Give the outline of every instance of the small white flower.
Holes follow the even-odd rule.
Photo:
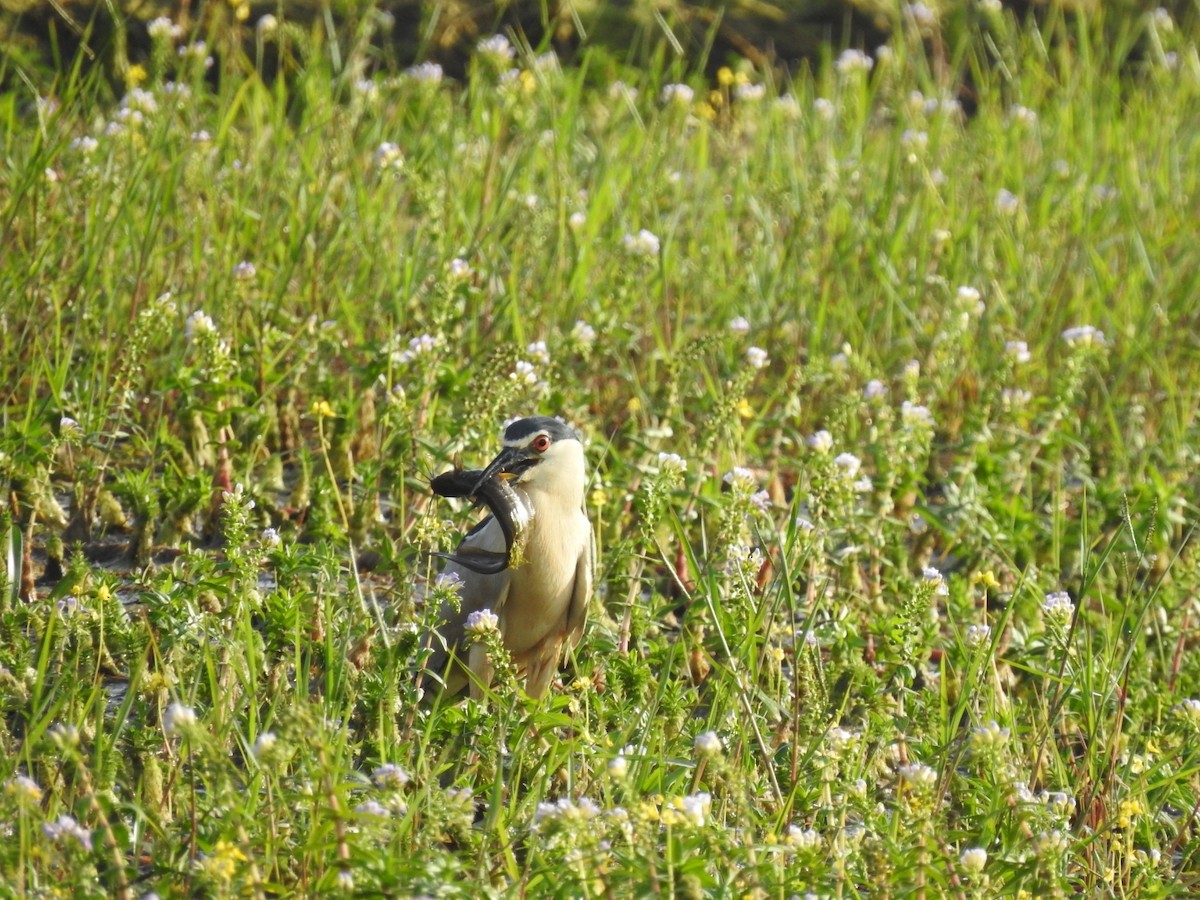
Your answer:
[[[1068,819],[1074,814],[1077,805],[1074,796],[1064,791],[1055,791],[1043,790],[1038,794],[1038,799],[1048,810],[1051,814],[1061,819]]]
[[[176,734],[185,732],[195,727],[198,720],[197,715],[194,709],[178,702],[173,702],[162,715],[162,724],[164,732],[168,737]]]
[[[1034,842],[1036,852],[1040,856],[1056,857],[1065,854],[1070,847],[1070,837],[1058,829],[1051,830],[1042,832],[1035,837]]]
[[[550,362],[550,355],[545,342],[538,340],[527,345],[526,351],[532,359],[543,365],[548,365]]]
[[[622,752],[612,759],[607,763],[606,770],[607,775],[615,780],[622,780],[626,777],[628,770],[628,761]]]
[[[70,815],[62,814],[55,821],[43,824],[42,829],[47,838],[54,842],[59,842],[69,838],[75,840],[84,850],[91,851],[93,847],[91,832],[83,827]]]
[[[275,34],[278,30],[278,19],[273,15],[268,13],[261,16],[255,23],[255,30],[259,36],[265,38]]]
[[[335,878],[335,883],[338,890],[342,892],[349,892],[354,889],[355,881],[353,873],[348,869],[340,869]]]
[[[371,777],[373,783],[377,788],[395,790],[403,787],[411,780],[408,774],[401,766],[391,763],[385,763],[373,769]]]
[[[971,875],[976,875],[983,871],[987,861],[988,856],[986,850],[980,847],[975,847],[964,850],[960,856],[959,862],[964,871]]]
[[[466,633],[475,636],[482,636],[489,633],[499,632],[499,620],[497,615],[489,609],[471,611],[467,618],[464,627]]]
[[[256,275],[256,267],[252,262],[246,261],[242,261],[235,265],[232,271],[233,276],[236,280],[243,281],[248,281],[254,279]]]
[[[738,466],[723,474],[723,482],[732,488],[750,491],[757,487],[757,480],[750,469]]]
[[[840,54],[835,62],[835,69],[840,74],[867,73],[873,68],[874,62],[871,56],[859,50],[851,48],[845,50]]]
[[[572,231],[577,232],[581,230],[586,223],[586,216],[584,212],[576,211],[571,214],[568,219],[568,225]]]
[[[1032,393],[1028,390],[1016,388],[1005,388],[1001,394],[1002,405],[1006,408],[1010,409],[1023,407],[1029,404],[1032,399]]]
[[[1051,621],[1061,625],[1069,623],[1074,614],[1075,607],[1068,593],[1064,591],[1048,592],[1042,606],[1044,615]]]
[[[561,823],[580,823],[587,822],[595,818],[600,814],[600,810],[596,803],[589,798],[584,797],[575,802],[568,798],[561,798],[556,801],[549,802],[545,801],[539,803],[535,810],[533,825],[537,828],[550,824]]]
[[[77,420],[68,416],[62,416],[60,419],[60,433],[65,434],[78,433],[82,430]]]
[[[900,137],[900,142],[902,147],[911,152],[916,152],[923,151],[927,148],[929,139],[927,131],[910,130],[903,131]]]
[[[1021,364],[1029,362],[1032,358],[1026,341],[1022,340],[1011,340],[1006,342],[1005,347],[1006,355],[1013,359],[1016,363]]]
[[[161,16],[150,20],[147,24],[147,32],[152,39],[159,40],[175,40],[183,35],[183,27],[165,16]]]
[[[438,343],[438,338],[432,334],[426,333],[410,339],[406,349],[393,356],[397,364],[409,364],[419,357],[432,353]]]
[[[1164,7],[1158,7],[1149,14],[1150,22],[1157,31],[1164,33],[1168,33],[1174,30],[1175,24],[1170,11]]]
[[[4,783],[4,789],[6,794],[15,798],[19,801],[36,802],[40,801],[43,792],[39,785],[28,776],[17,774]]]
[[[191,342],[207,334],[215,333],[216,329],[213,320],[201,310],[195,310],[188,318],[185,324],[185,337],[187,341]]]
[[[535,368],[532,363],[525,360],[517,360],[512,371],[509,374],[510,380],[528,386],[533,386],[537,384],[539,379]]]
[[[765,489],[753,493],[749,498],[752,504],[758,509],[763,512],[769,512],[771,507],[771,502],[769,492]]]
[[[277,530],[271,526],[263,529],[260,535],[260,541],[264,547],[277,547],[281,545],[282,540]]]
[[[660,251],[660,240],[655,234],[646,229],[641,229],[636,234],[626,233],[622,239],[622,245],[625,250],[632,255],[647,257],[657,257]]]
[[[154,95],[148,91],[140,88],[131,88],[122,99],[120,105],[121,109],[135,111],[144,115],[152,115],[158,111],[158,102]]]
[[[1010,191],[1002,188],[998,193],[996,199],[996,205],[997,211],[1004,215],[1009,216],[1014,215],[1018,210],[1020,206],[1020,200],[1018,196]]]
[[[806,440],[807,446],[820,453],[826,453],[830,452],[833,446],[833,440],[831,434],[826,430],[822,429],[809,436]]]
[[[733,97],[737,100],[744,102],[758,102],[764,99],[766,95],[766,89],[765,85],[759,84],[739,84],[734,88]]]
[[[590,324],[583,320],[577,320],[572,329],[571,334],[571,338],[577,343],[584,346],[589,346],[595,341],[596,335],[596,331]]]
[[[177,53],[181,59],[201,61],[204,68],[210,68],[213,62],[212,57],[208,54],[206,42],[202,40],[198,40],[186,45],[179,47]]]
[[[610,99],[617,99],[632,103],[637,97],[639,93],[638,89],[630,86],[621,80],[616,80],[608,88],[607,94]]]
[[[852,747],[858,739],[858,735],[856,733],[838,726],[836,726],[827,733],[826,738],[830,746],[830,750],[835,756],[839,756],[844,753]]]
[[[442,81],[444,74],[442,66],[433,62],[425,62],[409,67],[403,71],[405,76],[415,81],[427,84],[437,84]]]
[[[933,567],[924,567],[922,573],[923,581],[932,582],[935,586],[934,592],[936,596],[948,596],[949,592],[948,586],[942,573],[937,569]]]
[[[679,806],[685,818],[696,827],[703,827],[711,809],[711,796],[705,791],[683,797]]]
[[[842,472],[847,479],[853,479],[858,473],[861,466],[861,460],[856,456],[848,452],[845,452],[835,457],[834,464],[843,471]]]
[[[660,100],[665,105],[677,105],[683,107],[689,106],[694,98],[694,89],[685,84],[674,83],[663,86],[660,95]]]
[[[863,389],[863,395],[864,399],[871,400],[881,398],[886,395],[888,388],[879,379],[871,379]]]
[[[1013,103],[1009,108],[1008,113],[1008,117],[1011,122],[1024,127],[1031,127],[1037,124],[1038,119],[1037,112],[1020,104]]]
[[[981,298],[981,294],[979,290],[971,286],[960,286],[956,292],[956,301],[961,309],[980,315],[984,313],[986,308]]]
[[[448,592],[456,592],[461,588],[464,583],[462,576],[457,572],[453,571],[445,571],[440,573],[434,580],[434,586],[436,590]]]
[[[194,143],[210,143],[212,139],[211,135],[207,130],[201,129],[190,134],[190,140]]]
[[[739,316],[731,320],[728,327],[731,332],[735,334],[742,335],[748,334],[751,329],[751,325],[748,319],[743,316]]]
[[[373,157],[374,164],[379,170],[388,169],[399,170],[403,168],[405,163],[404,155],[400,147],[395,142],[385,141],[380,144],[376,150]]]
[[[251,755],[256,760],[260,760],[274,749],[278,742],[278,737],[272,732],[268,731],[264,731],[259,734],[251,748]]]
[[[794,95],[787,93],[774,99],[772,106],[776,110],[788,121],[796,121],[800,119],[801,115],[801,107]]]
[[[763,369],[769,363],[769,358],[766,350],[756,346],[750,346],[745,353],[747,363],[754,369]]]
[[[378,801],[373,799],[369,799],[355,806],[355,812],[361,815],[382,818],[388,818],[391,814],[390,810]]]
[[[99,142],[91,136],[86,135],[73,139],[69,145],[69,149],[84,155],[89,155],[95,151],[99,146]]]
[[[367,78],[359,78],[354,81],[352,85],[355,93],[367,103],[372,103],[378,100],[380,93],[378,84],[373,79]]]
[[[938,778],[937,772],[929,766],[919,763],[913,763],[902,767],[898,770],[901,777],[915,788],[921,790],[930,790],[936,785]]]
[[[720,736],[714,731],[709,731],[698,734],[694,741],[694,750],[698,757],[714,757],[718,756],[722,753],[724,748]]]
[[[986,645],[990,642],[991,632],[990,626],[985,624],[973,624],[967,627],[965,635],[965,642],[969,648],[976,649]]]
[[[814,850],[820,848],[822,841],[820,834],[813,829],[802,829],[796,825],[789,825],[785,833],[784,842],[788,845],[801,850]]]
[[[970,741],[972,749],[979,753],[987,753],[1003,747],[1010,739],[1010,729],[1001,727],[996,721],[992,720],[972,730]]]
[[[821,120],[827,122],[832,120],[836,114],[836,108],[832,102],[828,99],[823,97],[819,97],[813,100],[813,111],[816,117]]]
[[[478,42],[476,46],[476,52],[486,59],[497,65],[510,63],[515,55],[515,51],[507,37],[500,34],[495,34]]]
[[[921,426],[932,428],[936,423],[930,411],[926,406],[915,404],[906,400],[902,402],[900,412],[901,420],[906,427]]]
[[[1175,710],[1176,715],[1185,721],[1195,725],[1200,726],[1200,699],[1192,698],[1186,698],[1176,705]]]
[[[1065,329],[1060,336],[1068,345],[1077,346],[1105,346],[1105,334],[1089,324]]]
[[[931,29],[937,25],[937,11],[923,3],[909,3],[903,7],[903,11],[907,17],[911,19],[915,25],[922,29]]]
[[[665,474],[672,474],[681,475],[687,472],[687,462],[679,454],[667,452],[660,452],[657,457],[659,470]]]

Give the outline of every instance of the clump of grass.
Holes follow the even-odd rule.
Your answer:
[[[109,105],[91,83],[66,82],[57,105],[10,106],[4,125],[3,363],[8,374],[0,462],[9,489],[0,626],[0,813],[10,825],[0,870],[16,892],[137,893],[733,893],[1169,894],[1195,883],[1200,672],[1191,660],[1199,576],[1189,542],[1195,511],[1194,209],[1200,71],[1193,34],[1155,13],[1115,42],[1096,41],[1105,23],[1054,15],[1040,27],[987,12],[926,63],[924,23],[909,20],[879,53],[846,52],[780,86],[752,68],[722,70],[713,89],[678,61],[641,71],[574,70],[495,38],[480,46],[461,85],[428,66],[370,76],[361,35],[336,46],[310,38],[291,77],[264,84],[253,65],[161,28],[146,80]],[[467,519],[429,497],[424,478],[457,459],[485,458],[505,416],[561,412],[588,434],[600,567],[593,620],[557,691],[535,704],[503,676],[482,702],[420,695],[423,633],[443,591],[423,551],[447,546]]]

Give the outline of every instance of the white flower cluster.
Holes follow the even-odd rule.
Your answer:
[[[467,634],[478,637],[499,631],[499,617],[489,609],[484,609],[471,612],[466,619],[464,629]]]
[[[536,831],[551,825],[561,825],[569,823],[580,823],[589,821],[600,815],[601,811],[598,805],[588,798],[584,797],[576,801],[564,797],[556,801],[539,803],[535,811],[533,824]]]
[[[650,257],[657,257],[660,251],[660,240],[655,234],[646,229],[641,229],[636,233],[626,233],[622,239],[622,245],[625,251],[635,256]]]

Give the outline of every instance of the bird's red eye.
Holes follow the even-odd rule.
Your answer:
[[[551,444],[551,440],[548,435],[541,434],[534,439],[531,444],[532,449],[539,453],[547,451]]]

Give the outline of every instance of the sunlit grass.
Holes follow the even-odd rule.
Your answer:
[[[1052,17],[1042,29],[987,15],[934,65],[908,30],[872,56],[850,51],[782,86],[752,69],[678,82],[689,61],[640,72],[585,53],[577,69],[494,40],[476,51],[464,84],[438,78],[432,67],[367,75],[367,20],[338,47],[311,47],[290,78],[264,83],[250,61],[226,55],[214,89],[205,48],[163,29],[144,82],[112,104],[96,82],[65,77],[53,101],[4,101],[0,276],[4,369],[5,589],[0,606],[1,878],[17,894],[559,895],[1169,895],[1196,886],[1200,670],[1194,661],[1200,570],[1188,543],[1197,511],[1200,66],[1193,36],[1155,14],[1118,40],[1098,40],[1099,24]],[[563,414],[587,435],[600,572],[589,630],[548,699],[533,703],[504,678],[483,703],[418,696],[433,549],[445,549],[473,517],[429,496],[427,478],[460,457],[471,466],[489,457],[506,417]]]

